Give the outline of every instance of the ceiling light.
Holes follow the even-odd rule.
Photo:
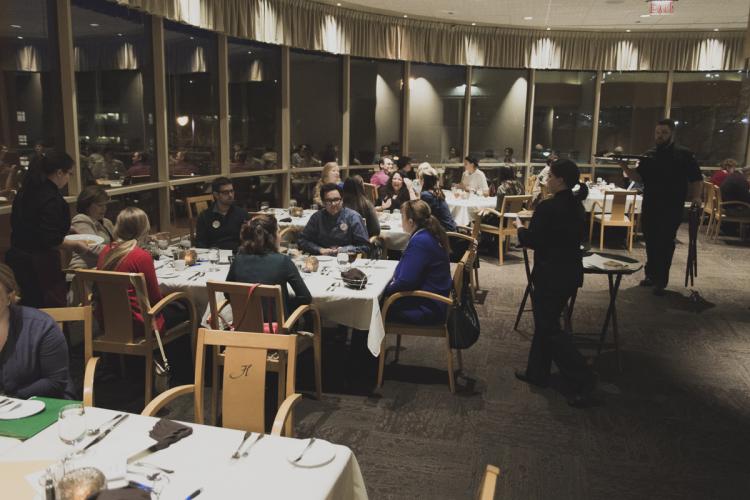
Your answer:
[[[248,54],[252,54],[252,51],[247,51]]]
[[[631,32],[631,29],[626,29],[626,32],[629,33]]]
[[[550,31],[551,29],[552,28],[548,27],[547,26],[546,31]]]
[[[343,5],[339,2],[338,2],[335,4],[339,7]]]
[[[178,116],[176,120],[177,124],[181,126],[185,126],[187,125],[189,121],[189,117],[184,115],[180,116]]]
[[[90,23],[90,26],[93,27],[98,27],[101,26],[97,23]]]
[[[408,15],[404,14],[403,17],[404,18],[408,18]]]
[[[526,16],[522,19],[529,21],[527,20],[531,20],[534,18],[531,16]]]
[[[189,37],[190,40],[194,40],[194,37],[192,36]]]
[[[21,25],[13,24],[11,24],[10,27],[16,29],[21,29],[22,27]]]
[[[650,17],[650,14],[641,14],[640,17],[642,18],[646,18]]]
[[[17,36],[17,39],[22,40],[23,38],[23,36]]]
[[[720,30],[718,28],[714,28],[713,30],[714,32],[718,32]]]
[[[121,37],[124,35],[121,33],[117,33],[118,38],[119,37]]]
[[[472,26],[476,26],[476,22],[472,22],[471,24]]]

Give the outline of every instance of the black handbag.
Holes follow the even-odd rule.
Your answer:
[[[463,286],[460,298],[456,296],[455,290],[452,291],[452,297],[454,301],[454,305],[448,310],[447,326],[449,334],[449,341],[451,349],[466,349],[472,346],[478,340],[480,333],[480,322],[468,286]],[[464,269],[464,283],[468,283],[471,271],[470,269]]]

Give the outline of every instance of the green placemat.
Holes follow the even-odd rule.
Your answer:
[[[34,436],[57,421],[59,410],[64,406],[70,404],[81,403],[76,401],[60,399],[40,397],[34,397],[30,399],[42,400],[45,404],[43,412],[24,418],[13,420],[0,420],[0,436],[10,437],[24,440]]]

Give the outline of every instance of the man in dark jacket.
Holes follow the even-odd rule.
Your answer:
[[[365,254],[369,252],[369,238],[361,216],[356,211],[343,207],[342,191],[338,184],[328,183],[321,186],[321,198],[325,207],[312,215],[299,238],[299,244],[301,249],[314,255],[336,255],[340,252],[349,253],[361,253]]]
[[[248,213],[234,204],[234,189],[230,180],[225,177],[219,177],[212,182],[212,188],[214,200],[213,206],[205,210],[199,215],[196,225],[196,247],[201,248],[217,248],[227,250],[235,250],[239,247],[240,239],[240,233],[242,226],[249,218]]]

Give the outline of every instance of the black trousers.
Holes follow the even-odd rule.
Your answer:
[[[653,281],[656,286],[666,287],[669,281],[669,275],[675,247],[675,240],[677,231],[681,222],[681,214],[670,214],[665,211],[661,212],[657,209],[644,210],[642,222],[642,226],[646,247],[647,261],[645,267],[645,275]]]
[[[572,293],[568,294],[542,290],[535,290],[532,296],[533,312],[535,325],[535,329],[526,371],[527,376],[536,383],[546,384],[550,375],[552,361],[556,364],[562,375],[581,389],[593,379],[593,373],[586,363],[585,359],[575,346],[571,335],[563,331],[560,325],[561,314]]]
[[[165,353],[171,369],[170,381],[171,386],[190,384],[194,383],[194,370],[191,345],[192,339],[188,334],[183,336],[165,345]],[[166,331],[175,326],[189,319],[189,312],[183,305],[178,302],[172,302],[163,309],[162,314],[164,321],[163,331]],[[156,352],[157,359],[160,359],[160,354]]]

